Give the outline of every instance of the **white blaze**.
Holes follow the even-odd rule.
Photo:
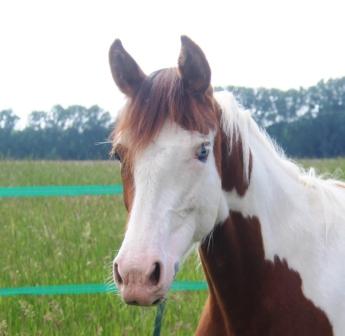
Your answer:
[[[169,286],[174,274],[174,264],[179,262],[195,242],[199,241],[209,233],[217,222],[221,222],[227,217],[229,212],[221,187],[221,180],[216,165],[213,149],[215,133],[211,132],[207,135],[189,131],[183,129],[175,123],[167,122],[162,130],[154,141],[135,157],[133,167],[135,194],[124,240],[118,255],[126,256],[132,263],[141,259],[146,255],[160,255],[165,273],[165,283]],[[210,153],[206,162],[202,162],[197,159],[196,153],[201,144],[209,142]]]

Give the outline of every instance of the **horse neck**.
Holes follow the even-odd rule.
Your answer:
[[[223,133],[221,142],[222,152],[221,162],[222,162],[221,176],[224,195],[227,201],[229,209],[240,213],[244,216],[255,216],[259,217],[262,225],[274,225],[277,229],[277,220],[279,217],[279,223],[285,225],[284,219],[294,220],[293,215],[304,211],[307,200],[313,192],[312,188],[306,188],[306,183],[302,182],[301,174],[299,168],[293,163],[282,156],[276,149],[267,136],[263,133],[251,118],[248,122],[248,134],[244,135],[239,131],[239,133],[229,149],[229,137]],[[242,140],[245,135],[246,139]]]
[[[221,158],[222,164],[221,175],[224,193],[228,206],[231,211],[240,213],[244,218],[258,218],[264,246],[266,258],[273,260],[278,251],[285,256],[290,256],[290,251],[295,248],[298,238],[303,246],[303,241],[312,229],[313,236],[318,238],[320,243],[324,243],[326,208],[325,206],[329,201],[321,195],[326,195],[324,187],[317,178],[313,178],[301,173],[300,169],[293,163],[282,156],[275,148],[268,138],[258,127],[251,118],[246,141],[241,140],[244,135],[240,132],[230,151],[225,146],[229,143],[228,136],[223,135],[222,140],[223,153]],[[242,141],[248,146],[247,150],[243,149]],[[244,160],[246,150],[250,159]],[[291,261],[294,267],[294,261],[299,262],[298,258]],[[230,175],[233,183],[228,183]],[[299,234],[297,238],[295,234],[298,230]],[[247,175],[243,172],[247,170]],[[311,227],[309,223],[313,223]]]
[[[289,161],[284,159],[278,152],[272,143],[251,117],[249,112],[242,109],[230,92],[216,92],[215,97],[220,110],[220,128],[222,131],[218,145],[221,149],[221,154],[217,157],[221,164],[221,176],[223,188],[230,209],[238,211],[245,214],[252,214],[270,207],[277,209],[277,202],[271,203],[275,198],[278,192],[282,198],[290,198],[290,195],[300,191],[301,186],[299,182],[299,169]]]
[[[248,158],[246,161],[241,135],[239,135],[229,151],[229,140],[224,132],[218,139],[222,185],[230,210],[229,216],[224,223],[218,224],[201,245],[200,250],[201,259],[210,288],[210,296],[198,329],[200,335],[208,334],[221,335],[263,335],[268,333],[272,318],[276,314],[275,307],[283,306],[301,312],[308,309],[308,315],[298,315],[284,317],[285,330],[282,334],[297,334],[294,328],[310,322],[310,329],[317,335],[329,335],[330,323],[322,312],[304,297],[301,286],[302,282],[299,274],[289,267],[288,263],[275,254],[276,244],[290,247],[297,236],[293,235],[287,236],[286,226],[292,217],[293,225],[304,224],[298,221],[299,211],[303,206],[293,201],[297,193],[304,194],[304,188],[298,179],[297,168],[281,158],[260,134],[250,134],[246,142],[250,149]],[[280,325],[277,330],[278,335],[280,331]],[[247,167],[247,174],[243,173]]]

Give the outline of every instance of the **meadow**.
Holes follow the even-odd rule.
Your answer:
[[[42,198],[0,199],[0,287],[9,287],[106,282],[110,280],[112,260],[122,241],[126,216],[121,196],[85,196],[81,197],[56,197]],[[148,335],[152,333],[156,308],[142,308],[126,306],[115,293],[76,295],[0,297],[0,336],[15,335]],[[0,186],[60,185],[107,184],[121,183],[118,166],[114,162],[16,161],[0,161]],[[170,293],[163,321],[162,335],[192,335],[196,327],[207,293],[207,291]],[[321,173],[335,174],[339,178],[345,179],[345,158],[332,160],[305,160],[300,162],[306,167],[313,166]],[[178,275],[177,280],[204,280],[203,272],[195,252],[187,259]]]

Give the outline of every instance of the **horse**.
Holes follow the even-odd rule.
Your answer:
[[[199,243],[199,252],[209,289],[209,294],[196,331],[196,335],[239,335],[243,336],[264,335],[343,335],[345,328],[345,183],[317,176],[312,170],[305,171],[287,157],[229,92],[213,92],[211,85],[211,70],[204,53],[199,46],[186,36],[182,36],[177,68],[164,68],[146,76],[118,39],[110,46],[109,59],[112,76],[119,89],[127,96],[127,102],[119,113],[114,131],[111,136],[113,157],[121,162],[121,172],[124,189],[124,202],[128,215],[123,242],[113,263],[113,277],[123,299],[128,304],[147,306],[159,303],[164,299],[185,255],[195,243]]]

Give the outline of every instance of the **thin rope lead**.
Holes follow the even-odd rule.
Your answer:
[[[163,319],[166,302],[167,301],[164,301],[158,305],[155,319],[154,324],[153,336],[160,336],[161,332],[162,322]]]

